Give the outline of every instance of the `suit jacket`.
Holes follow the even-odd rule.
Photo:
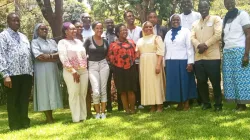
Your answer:
[[[156,24],[157,32],[157,34],[159,37],[160,35],[163,41],[165,38],[165,36],[168,30],[167,27],[162,26],[158,24]],[[140,37],[144,36],[142,34],[142,32],[141,30]]]

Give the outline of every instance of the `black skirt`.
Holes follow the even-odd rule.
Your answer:
[[[129,69],[125,69],[114,66],[112,66],[113,72],[113,74],[115,85],[117,89],[118,93],[131,91],[136,92],[137,90],[138,73],[138,72],[135,65],[132,65]]]

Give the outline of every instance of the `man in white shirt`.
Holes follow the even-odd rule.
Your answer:
[[[91,27],[91,17],[88,13],[85,13],[81,14],[81,20],[83,24],[83,29],[82,33],[83,41],[85,41],[85,39],[94,35],[95,34]]]
[[[130,39],[134,41],[135,43],[135,45],[140,38],[140,34],[142,30],[142,28],[138,26],[136,26],[134,22],[135,22],[135,18],[133,12],[129,10],[127,11],[125,11],[123,17],[124,15],[124,21],[125,19],[128,30],[128,35],[127,39]],[[138,76],[138,80],[137,89],[138,89],[136,93],[136,107],[137,105],[139,109],[145,108],[141,105],[141,96],[140,89],[139,78]],[[136,59],[135,61],[137,68],[138,74],[139,76],[139,59]]]
[[[192,27],[192,25],[195,21],[200,19],[201,17],[200,13],[192,11],[193,7],[192,1],[190,0],[182,0],[181,3],[181,9],[184,11],[182,12],[184,13],[180,14],[181,22],[181,26],[187,28],[191,31]]]

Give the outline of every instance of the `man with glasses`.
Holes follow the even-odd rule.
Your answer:
[[[82,14],[81,15],[81,20],[83,24],[83,29],[82,33],[83,41],[84,42],[86,38],[93,36],[95,34],[91,27],[91,18],[89,14],[88,13],[84,13]]]

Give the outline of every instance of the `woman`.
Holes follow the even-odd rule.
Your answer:
[[[249,83],[250,75],[249,55],[250,43],[250,21],[248,13],[244,11],[235,8],[235,0],[224,0],[224,5],[228,11],[223,22],[223,39],[224,43],[223,56],[223,76],[224,90],[225,98],[229,101],[235,102],[237,104],[235,110],[238,111],[242,111],[246,109],[246,104],[250,103],[250,81]]]
[[[78,39],[82,41],[83,41],[82,33],[83,29],[83,24],[77,20],[73,20],[71,23],[74,25],[77,31],[76,34],[76,39]]]
[[[135,112],[135,92],[137,89],[137,75],[135,63],[136,55],[135,49],[135,45],[133,41],[127,39],[128,34],[128,30],[124,24],[118,24],[115,29],[115,33],[118,39],[115,42],[111,43],[109,48],[108,55],[108,59],[113,69],[114,79],[115,84],[119,94],[120,92],[121,94],[121,98],[123,105],[123,107],[128,114],[134,114]]]
[[[85,49],[83,46],[82,48],[83,44],[80,40],[76,39],[75,38],[76,34],[76,30],[75,26],[71,23],[66,21],[63,25],[62,30],[62,34],[64,38],[64,39],[60,40],[58,44],[58,50],[60,59],[63,65],[63,75],[65,82],[67,86],[69,97],[69,104],[72,116],[73,123],[74,122],[79,122],[85,120],[86,120],[87,113],[86,106],[86,99],[88,83],[87,59]]]
[[[140,39],[138,40],[137,45],[137,50],[140,56],[140,75],[141,97],[141,104],[144,105],[151,105],[151,109],[150,112],[152,112],[156,111],[156,106],[157,108],[157,112],[162,112],[162,105],[165,100],[165,89],[164,91],[165,85],[165,80],[163,65],[162,65],[164,53],[164,48],[165,50],[164,44],[160,36],[157,36],[153,34],[153,25],[151,22],[147,21],[142,26],[144,36]]]
[[[102,23],[98,22],[93,22],[92,27],[93,31],[94,29],[95,35],[91,37],[86,39],[84,43],[84,48],[85,46],[88,55],[89,71],[89,77],[93,93],[93,101],[96,113],[96,119],[104,119],[106,118],[105,109],[106,111],[107,93],[106,89],[107,87],[107,82],[109,75],[109,66],[106,60],[106,57],[108,49],[108,42],[104,39],[101,36],[103,32],[103,27]],[[100,103],[101,101],[101,105],[100,107]]]
[[[33,38],[31,45],[32,45],[32,51],[34,58],[35,56],[34,67],[34,73],[35,77],[34,82],[34,110],[37,111],[44,111],[46,118],[46,122],[49,123],[53,123],[52,109],[53,110],[60,108],[63,108],[62,97],[61,91],[60,88],[60,83],[59,72],[57,63],[59,59],[59,57],[57,51],[57,45],[55,41],[50,39],[47,39],[48,32],[48,28],[45,24],[41,23],[40,23],[35,26]]]
[[[167,85],[166,100],[169,101],[174,102],[178,102],[178,105],[177,110],[182,110],[186,111],[189,110],[189,99],[197,98],[196,97],[196,87],[194,74],[193,70],[194,58],[194,50],[191,44],[190,36],[191,34],[189,30],[180,26],[180,19],[179,15],[176,14],[171,17],[171,21],[172,29],[168,31],[165,37],[165,47],[166,53],[165,57],[166,63],[166,75]]]

